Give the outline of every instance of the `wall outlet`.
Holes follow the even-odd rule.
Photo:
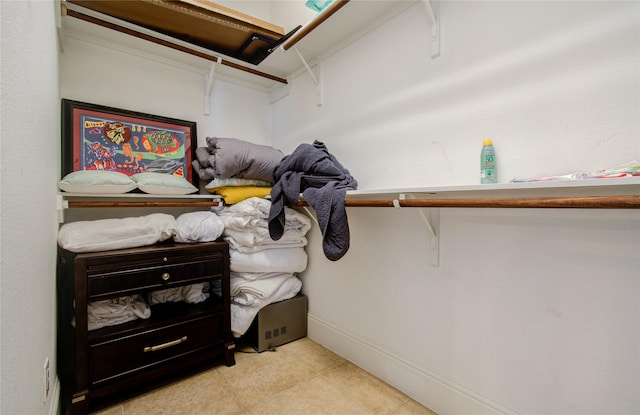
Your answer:
[[[50,387],[50,372],[49,357],[45,358],[44,367],[44,402],[46,402],[47,401]]]

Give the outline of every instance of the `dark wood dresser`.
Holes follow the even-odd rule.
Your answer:
[[[223,362],[228,366],[234,365],[234,343],[230,326],[229,247],[224,241],[192,244],[164,243],[146,247],[79,254],[61,250],[58,271],[58,355],[59,375],[62,385],[63,410],[65,414],[86,414],[99,402],[189,370],[211,367],[213,363]],[[212,293],[206,301],[199,303],[174,302],[152,305],[150,319],[138,319],[121,324],[89,331],[87,323],[87,303],[95,301],[138,294],[145,296],[151,291],[201,282],[222,285],[222,298]]]

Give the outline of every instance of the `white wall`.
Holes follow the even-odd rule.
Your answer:
[[[60,85],[62,97],[97,104],[197,122],[198,144],[205,146],[205,137],[210,136],[241,138],[262,144],[269,144],[269,125],[268,96],[263,92],[218,79],[214,83],[211,94],[211,110],[209,116],[204,113],[205,75],[209,72],[146,53],[142,53],[138,50],[104,42],[97,42],[90,36],[66,32],[63,53],[61,57]]]
[[[344,258],[334,263],[324,259],[318,228],[311,235],[309,267],[302,277],[310,308],[310,336],[393,384],[441,414],[518,413],[541,414],[631,414],[640,413],[640,214],[636,211],[568,211],[440,209],[440,267],[431,267],[427,259],[428,234],[418,212],[412,210],[349,208],[351,248]],[[322,60],[324,105],[317,107],[315,86],[306,72],[297,76],[290,95],[272,105],[273,145],[289,153],[301,142],[323,141],[359,182],[361,189],[469,184],[479,183],[479,153],[483,137],[493,137],[498,155],[499,180],[595,170],[640,159],[640,2],[441,2],[441,57],[429,58],[429,29],[421,1],[344,49]]]
[[[402,187],[476,183],[481,139],[492,136],[499,154],[499,180],[605,167],[640,158],[638,2],[442,2],[442,55],[433,61],[428,54],[428,27],[420,2],[323,62],[324,106],[316,107],[315,89],[307,73],[296,78],[292,94],[268,107],[267,95],[223,80],[214,84],[214,111],[210,117],[202,113],[204,73],[154,58],[76,38],[66,38],[59,77],[62,97],[197,121],[200,143],[208,135],[232,136],[274,145],[289,153],[300,143],[320,139],[350,169],[363,188]],[[635,211],[441,210],[440,268],[428,266],[426,232],[416,211],[348,209],[352,236],[350,253],[336,263],[324,259],[318,229],[311,231],[309,270],[303,275],[304,289],[310,298],[310,335],[442,413],[638,414],[640,319],[640,215]],[[2,413],[47,413],[51,403],[41,401],[42,361],[54,351],[55,185],[59,172],[58,128],[59,109],[52,5],[48,2],[1,2],[2,34],[1,263],[1,331],[0,380]],[[22,136],[29,136],[28,163],[25,158]]]
[[[56,274],[56,183],[59,172],[59,112],[57,47],[55,29],[55,12],[53,2],[31,1],[2,1],[0,5],[1,37],[1,89],[0,164],[1,168],[0,205],[0,414],[54,414],[60,385],[56,382],[56,326],[55,322]],[[50,390],[48,399],[44,400],[44,361],[50,359]]]

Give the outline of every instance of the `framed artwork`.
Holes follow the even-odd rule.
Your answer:
[[[170,174],[184,178],[197,187],[198,176],[193,174],[191,163],[194,158],[197,142],[195,122],[170,118],[71,100],[62,99],[62,176],[78,170],[102,170],[115,171],[131,175],[143,172],[156,172]]]

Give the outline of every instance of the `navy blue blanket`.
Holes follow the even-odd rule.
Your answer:
[[[350,236],[346,210],[344,202],[346,191],[357,189],[357,182],[350,174],[327,149],[323,143],[316,140],[313,144],[300,144],[292,154],[284,157],[274,171],[274,185],[271,192],[272,203],[268,221],[270,235],[273,240],[277,240],[281,238],[284,232],[285,218],[285,206],[297,203],[301,192],[306,202],[315,210],[323,239],[323,251],[328,259],[335,261],[343,257],[346,253],[349,247]]]

